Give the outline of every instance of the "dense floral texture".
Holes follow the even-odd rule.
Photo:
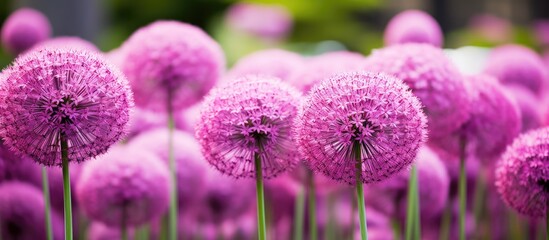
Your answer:
[[[116,69],[105,63],[100,56],[82,50],[52,49],[26,54],[16,60],[14,64],[4,71],[0,85],[0,135],[11,150],[20,155],[28,155],[34,160],[45,165],[61,165],[61,139],[66,139],[68,143],[68,156],[70,161],[81,162],[103,153],[123,136],[129,117],[130,108],[133,104],[132,95],[126,79]]]
[[[432,45],[436,47],[441,47],[443,43],[443,36],[441,28],[433,17],[423,11],[415,10],[407,10],[396,15],[391,19],[386,28],[384,34],[384,41],[386,46],[407,43],[424,43]]]
[[[520,213],[534,217],[543,217],[546,215],[549,201],[549,128],[544,128],[531,131],[518,137],[503,155],[496,170],[496,186],[499,192],[506,203]]]
[[[227,14],[226,19],[229,26],[237,30],[266,39],[279,39],[284,37],[291,31],[292,25],[292,18],[289,12],[281,6],[273,5],[267,5],[244,3],[232,5]]]
[[[429,121],[429,136],[439,136],[447,134],[456,129],[468,119],[469,105],[469,97],[464,83],[463,78],[458,70],[444,54],[442,50],[426,44],[405,44],[401,45],[397,45],[374,51],[371,56],[367,59],[365,66],[367,70],[377,72],[383,72],[393,75],[402,80],[411,88],[415,96],[419,98],[423,104],[425,113]]]
[[[361,72],[338,75],[323,81],[313,89],[307,99],[297,122],[297,138],[300,151],[313,170],[318,171],[333,179],[351,184],[355,183],[356,148],[360,149],[362,174],[360,180],[365,183],[381,181],[400,171],[410,164],[415,159],[419,146],[426,140],[426,119],[421,110],[421,105],[418,99],[414,96],[406,85],[396,78],[382,74]]]
[[[364,57],[357,53],[342,51],[337,52],[330,52],[308,59],[303,67],[298,70],[289,78],[288,82],[306,94],[312,87],[324,79],[336,74],[343,72],[354,71],[359,71],[363,67]]]
[[[268,50],[258,51],[240,59],[233,67],[228,74],[229,78],[237,78],[245,75],[252,74],[268,75],[279,78],[286,81],[295,71],[301,68],[305,61],[301,56],[295,53],[278,49],[270,49]]]
[[[459,144],[460,138],[464,137],[466,144],[466,155],[478,157],[483,163],[489,163],[498,157],[520,132],[521,124],[521,117],[520,112],[513,98],[506,93],[502,86],[493,78],[487,75],[477,75],[466,78],[470,86],[471,102],[470,118],[462,127],[451,134],[438,138],[434,138],[430,143],[434,146],[455,156],[459,156]]]
[[[40,191],[33,186],[20,182],[14,181],[0,184],[0,238],[5,239],[32,240],[46,240],[44,205],[44,200]],[[63,230],[60,218],[53,212],[52,218],[54,239],[62,239],[63,234]]]
[[[76,194],[83,211],[92,219],[110,225],[118,227],[123,226],[138,226],[159,217],[168,209],[169,197],[169,188],[170,182],[168,169],[159,158],[146,151],[135,148],[118,147],[112,149],[108,153],[93,161],[88,162],[83,168],[81,176],[76,189]]]
[[[201,29],[191,25],[175,21],[157,21],[138,30],[123,44],[120,53],[125,55],[121,68],[128,78],[134,92],[136,104],[143,108],[158,111],[167,111],[169,103],[173,109],[179,109],[187,107],[199,101],[214,85],[222,73],[225,64],[224,55],[219,45]]]
[[[208,166],[201,153],[200,146],[193,136],[187,133],[175,130],[172,134],[173,152],[176,164],[176,173],[179,208],[185,210],[193,207],[205,194],[206,176]],[[167,167],[169,163],[168,149],[169,131],[165,128],[161,128],[150,131],[144,133],[131,140],[129,147],[146,150],[152,152],[166,163]]]
[[[82,49],[94,52],[100,52],[100,50],[92,43],[78,37],[73,37],[66,36],[62,37],[57,37],[46,40],[37,44],[33,46],[32,50],[39,50],[51,48],[71,48]]]
[[[224,174],[238,178],[255,178],[255,166],[254,162],[256,154],[261,160],[264,179],[272,178],[293,167],[299,159],[292,133],[301,97],[298,91],[274,77],[262,76],[246,76],[214,89],[204,101],[200,119],[196,127],[196,135],[202,147],[206,160],[218,170]]]
[[[51,33],[51,27],[47,18],[41,13],[33,9],[27,8],[23,8],[14,12],[7,18],[2,27],[1,38],[2,43],[5,49],[9,52],[16,55],[29,49],[37,43],[47,39]]]
[[[504,84],[514,84],[524,86],[536,94],[540,94],[545,86],[549,74],[540,56],[532,50],[526,47],[518,45],[505,45],[496,48],[492,51],[487,61],[485,72],[486,73],[495,77]]]

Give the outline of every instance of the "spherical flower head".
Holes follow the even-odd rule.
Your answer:
[[[262,164],[263,178],[268,179],[274,177],[292,168],[299,161],[299,155],[295,146],[295,141],[292,133],[295,127],[294,122],[296,118],[301,97],[298,91],[274,77],[249,75],[214,89],[204,101],[200,119],[196,127],[196,136],[200,143],[206,160],[219,171],[224,174],[237,178],[254,178],[256,174],[254,161],[257,155],[260,159]]]
[[[57,37],[45,40],[33,46],[32,50],[39,50],[51,48],[64,48],[83,49],[92,52],[100,52],[100,50],[92,43],[86,40],[77,37],[65,36]]]
[[[195,133],[195,125],[196,127],[198,120],[199,122],[201,107],[202,109],[202,105],[203,104],[199,103],[188,108],[183,111],[181,111],[174,116],[174,123],[176,128],[193,134]]]
[[[493,50],[489,56],[485,68],[484,72],[489,75],[493,76],[501,82],[505,84],[513,84],[523,86],[530,90],[534,93],[540,95],[546,84],[549,74],[540,56],[532,50],[523,46],[510,44],[498,47]]]
[[[68,141],[68,153],[69,161],[82,162],[103,153],[121,138],[125,131],[133,101],[131,92],[127,81],[117,69],[107,64],[103,58],[93,53],[82,50],[60,49],[50,49],[27,54],[15,60],[14,64],[5,70],[6,77],[0,84],[0,135],[11,150],[20,155],[27,155],[37,162],[46,165],[61,165],[61,139]]]
[[[411,44],[396,45],[388,47],[373,52],[366,62],[365,67],[367,71],[383,72],[394,76],[402,80],[411,88],[414,95],[420,99],[424,107],[424,111],[428,118],[429,132],[429,136],[441,136],[449,133],[456,129],[467,120],[469,109],[469,97],[461,74],[448,58],[444,54],[442,50],[427,44]]]
[[[268,5],[244,3],[240,3],[232,6],[228,11],[226,17],[226,21],[231,28],[259,37],[267,39],[278,39],[283,38],[290,33],[293,23],[292,17],[286,8],[278,5]]]
[[[466,145],[466,155],[478,157],[480,161],[486,164],[490,163],[498,157],[520,132],[521,126],[521,117],[519,108],[513,98],[506,93],[502,85],[493,77],[486,75],[475,75],[467,77],[467,82],[470,87],[471,101],[470,116],[469,120],[459,129],[452,133],[445,136],[433,138],[431,142],[432,145],[455,156],[459,156],[459,152],[460,138],[464,138]]]
[[[129,125],[128,138],[132,138],[138,136],[142,133],[158,128],[164,128],[168,122],[167,114],[155,112],[137,107],[136,106],[130,114]]]
[[[377,182],[386,179],[410,165],[415,158],[419,147],[426,140],[426,118],[421,109],[421,103],[411,92],[409,88],[401,81],[388,75],[364,72],[356,72],[338,75],[324,80],[311,90],[305,102],[297,123],[297,140],[300,152],[303,157],[314,171],[318,171],[335,180],[355,184],[355,178],[356,148],[360,149],[362,173],[359,179],[364,183]]]
[[[51,33],[51,27],[47,18],[41,12],[28,8],[21,8],[10,15],[3,24],[1,34],[1,40],[4,47],[7,51],[15,55],[17,55],[31,48],[35,44],[47,39]]]
[[[535,129],[543,125],[543,119],[542,112],[538,105],[540,100],[532,92],[525,88],[520,86],[509,86],[505,88],[508,93],[516,102],[521,114],[521,132],[526,132],[532,129]]]
[[[24,240],[41,239],[46,239],[44,208],[44,200],[41,191],[33,186],[22,182],[12,181],[0,184],[0,237],[3,239],[19,239]],[[52,215],[53,233],[55,239],[62,239],[63,231],[58,217],[55,213]]]
[[[505,152],[502,157],[496,170],[496,186],[504,201],[511,207],[522,214],[533,217],[542,217],[546,216],[549,200],[549,128],[542,128],[520,135]]]
[[[35,186],[40,187],[42,182],[41,174],[41,170],[39,166],[33,162],[31,158],[25,157],[20,157],[14,153],[0,141],[0,163],[3,167],[2,173],[0,173],[3,177],[1,179],[8,181],[19,181],[29,183]]]
[[[181,210],[191,208],[202,198],[205,193],[206,177],[208,166],[201,152],[200,146],[193,136],[187,133],[176,130],[172,134],[173,152],[176,164],[176,174],[178,199]],[[169,145],[169,131],[165,128],[159,128],[140,134],[129,142],[129,147],[149,151],[161,159],[168,168],[169,165],[168,147]]]
[[[214,85],[222,73],[225,66],[224,55],[219,45],[201,29],[185,23],[174,21],[158,21],[141,28],[131,35],[129,39],[122,46],[125,59],[121,68],[128,78],[135,96],[136,105],[146,109],[157,111],[167,111],[170,104],[172,109],[181,109],[189,106],[199,101]]]
[[[324,79],[343,72],[358,71],[363,68],[364,58],[362,54],[344,51],[338,51],[336,52],[331,52],[327,53],[307,59],[303,67],[299,69],[289,78],[288,82],[300,90],[305,93],[309,92],[312,87]]]
[[[83,211],[92,219],[110,225],[118,227],[123,225],[130,226],[138,226],[161,216],[168,209],[170,180],[168,169],[159,158],[146,151],[135,148],[118,147],[111,149],[108,153],[93,161],[88,162],[83,168],[76,190],[76,194]]]
[[[443,36],[441,28],[435,19],[425,12],[417,10],[407,10],[398,14],[391,19],[386,28],[384,34],[384,41],[386,46],[388,46],[406,43],[423,43],[432,45],[436,47],[441,47],[443,43]]]
[[[295,71],[301,68],[305,61],[299,54],[279,49],[270,49],[255,52],[239,60],[228,73],[229,78],[236,78],[244,76],[244,75],[253,74],[267,75],[279,78],[286,81]]]

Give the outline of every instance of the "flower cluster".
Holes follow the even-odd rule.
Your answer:
[[[408,43],[423,43],[430,44],[436,47],[441,47],[443,43],[443,36],[441,28],[434,18],[422,11],[416,10],[407,10],[396,15],[391,19],[386,28],[384,34],[384,41],[386,46]]]
[[[47,18],[41,13],[33,9],[27,8],[23,8],[13,12],[3,24],[1,34],[1,40],[3,45],[7,51],[17,55],[29,49],[34,45],[49,38],[51,33],[51,27]]]

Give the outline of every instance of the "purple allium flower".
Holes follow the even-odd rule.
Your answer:
[[[167,114],[159,112],[155,112],[137,107],[135,107],[131,113],[130,112],[128,138],[132,138],[142,133],[153,129],[165,127],[168,121]]]
[[[12,66],[5,70],[5,80],[0,83],[0,135],[11,150],[20,155],[27,155],[39,163],[46,165],[61,165],[60,139],[65,137],[69,146],[68,151],[69,161],[81,162],[103,153],[123,135],[128,121],[130,108],[133,104],[132,95],[126,80],[117,69],[110,66],[100,56],[82,50],[54,49],[34,52],[18,58]]]
[[[292,17],[285,7],[277,5],[268,5],[244,3],[240,3],[232,6],[228,11],[226,16],[226,20],[229,26],[237,30],[266,39],[278,39],[286,37],[291,31],[293,22]]]
[[[287,174],[283,175],[283,176],[265,181],[265,197],[270,204],[270,209],[272,209],[272,213],[270,217],[271,221],[276,224],[284,218],[287,217],[293,218],[295,209],[294,210],[296,196],[298,195],[302,188],[301,184],[297,182]]]
[[[521,113],[522,121],[521,127],[521,132],[525,132],[529,130],[538,128],[538,127],[542,126],[543,120],[542,112],[539,106],[541,101],[530,91],[520,86],[509,86],[504,89],[509,93],[509,95],[514,98]]]
[[[271,49],[267,50],[258,51],[240,59],[232,68],[228,73],[229,78],[236,78],[251,74],[256,74],[267,75],[279,78],[285,81],[297,70],[301,68],[304,63],[304,59],[299,54],[279,49]]]
[[[486,73],[495,77],[504,84],[514,84],[523,86],[535,93],[539,95],[546,86],[546,82],[549,76],[549,74],[540,56],[532,50],[523,46],[510,44],[495,48],[489,56],[485,70]]]
[[[256,153],[260,158],[262,163],[263,177],[267,179],[272,178],[292,168],[299,161],[299,155],[296,149],[293,134],[294,124],[301,98],[298,91],[274,77],[249,75],[230,82],[214,89],[204,101],[200,119],[196,127],[196,135],[202,147],[206,160],[219,171],[224,174],[238,178],[255,178],[255,167],[254,160]]]
[[[304,66],[296,71],[289,79],[288,82],[303,92],[306,93],[315,85],[324,79],[343,72],[358,71],[363,68],[364,60],[365,59],[361,54],[352,52],[342,51],[338,51],[336,52],[330,52],[307,59]]]
[[[169,103],[173,109],[179,109],[187,107],[199,101],[214,85],[224,70],[225,63],[223,51],[217,43],[201,29],[185,23],[174,21],[157,21],[139,29],[122,45],[122,53],[125,57],[121,68],[128,78],[135,94],[136,105],[146,109],[157,111],[166,111]]]
[[[22,182],[13,181],[0,184],[0,238],[5,239],[32,240],[46,240],[46,235],[44,205],[44,200],[41,191],[33,186]],[[62,222],[59,216],[52,212],[53,235],[55,239],[63,239],[63,228]]]
[[[410,164],[416,156],[419,146],[426,140],[426,118],[421,109],[421,103],[411,92],[408,87],[396,78],[383,74],[359,72],[338,75],[324,80],[311,90],[297,122],[297,140],[300,152],[314,171],[318,171],[333,179],[355,185],[355,147],[360,146],[362,166],[361,182],[366,183],[377,182],[385,179],[400,171]]]
[[[89,225],[89,229],[87,231],[87,239],[90,240],[116,240],[121,239],[121,235],[120,228],[116,228],[110,227],[100,222],[93,222]],[[134,235],[132,230],[128,230],[129,239],[134,239],[133,237]]]
[[[87,50],[93,52],[100,52],[100,50],[92,43],[86,40],[82,39],[78,37],[65,36],[63,37],[57,37],[46,40],[39,43],[33,46],[32,50],[39,50],[51,48],[63,48],[82,49]]]
[[[442,50],[427,44],[407,44],[391,46],[374,52],[366,61],[365,68],[370,71],[379,72],[384,72],[392,75],[404,81],[412,90],[415,96],[419,98],[424,106],[424,111],[428,118],[429,126],[429,136],[439,136],[447,134],[455,130],[468,119],[469,97],[461,74],[448,58],[444,54]]]
[[[425,12],[418,10],[406,10],[394,16],[387,25],[384,35],[384,41],[386,46],[408,43],[424,43],[432,45],[436,47],[441,47],[443,43],[443,36],[441,28],[435,19]]]
[[[1,40],[5,49],[15,55],[17,55],[29,49],[35,44],[47,39],[51,33],[51,27],[47,18],[41,12],[28,8],[21,8],[10,15],[3,24],[1,34]]]
[[[210,170],[208,173],[208,183],[206,189],[207,192],[205,197],[202,202],[198,205],[198,218],[205,222],[209,222],[220,223],[226,220],[230,220],[240,217],[250,209],[255,208],[254,194],[255,188],[254,183],[246,179],[240,180],[236,180],[222,175],[216,171]]]
[[[520,135],[505,152],[502,157],[496,170],[496,186],[504,201],[510,206],[522,214],[534,217],[545,217],[549,203],[549,160],[548,156],[549,150],[549,128],[543,128]]]
[[[93,161],[88,162],[83,168],[80,179],[76,188],[76,194],[83,211],[92,219],[113,226],[119,227],[124,225],[128,227],[141,225],[162,215],[168,209],[170,180],[168,169],[159,158],[148,152],[138,148],[119,147],[111,149],[108,153]]]
[[[208,166],[201,152],[200,146],[193,136],[187,133],[175,130],[172,134],[173,150],[176,166],[177,190],[178,194],[179,208],[184,210],[194,207],[197,201],[201,200],[205,192],[206,178],[206,174],[208,170]],[[169,130],[165,128],[160,128],[143,133],[130,141],[129,147],[146,150],[151,152],[164,161],[167,167],[169,163],[168,152]]]
[[[18,156],[10,150],[2,143],[0,146],[0,165],[3,165],[3,171],[0,175],[3,175],[3,180],[10,181],[19,181],[29,183],[34,186],[41,187],[42,181],[41,171],[40,166],[36,164],[28,157],[23,156],[23,157]]]
[[[467,81],[470,86],[471,104],[469,120],[463,124],[461,128],[450,134],[445,136],[432,138],[430,144],[436,148],[449,153],[455,156],[459,156],[459,140],[462,135],[465,139],[466,143],[466,154],[470,157],[474,156],[484,163],[489,163],[493,160],[498,157],[520,132],[521,124],[521,117],[520,112],[513,98],[506,93],[502,85],[500,85],[496,79],[487,75],[477,75],[467,77]]]
[[[195,133],[195,127],[197,124],[200,118],[200,112],[202,107],[202,103],[200,102],[186,109],[175,114],[174,119],[175,127],[178,129],[185,131],[189,133]]]

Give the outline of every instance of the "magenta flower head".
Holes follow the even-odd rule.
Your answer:
[[[41,240],[46,240],[46,235],[44,205],[44,200],[41,191],[33,186],[22,182],[13,181],[0,184],[0,236],[2,239]],[[62,224],[59,224],[60,220],[58,215],[52,214],[53,233],[54,239],[63,239],[63,231]]]
[[[158,128],[162,128],[165,127],[167,122],[168,122],[168,118],[167,114],[155,112],[137,107],[136,106],[130,114],[129,125],[129,132],[127,137],[131,139],[132,138],[138,136],[142,133]]]
[[[311,58],[307,60],[304,66],[293,74],[288,81],[292,85],[296,87],[303,92],[306,93],[315,85],[324,79],[336,74],[343,72],[358,71],[363,68],[364,58],[362,54],[344,51],[339,51],[337,52],[330,52],[317,56]]]
[[[206,175],[208,166],[201,152],[200,146],[193,136],[177,130],[173,132],[173,146],[176,165],[177,195],[178,193],[179,209],[186,209],[191,208],[205,195]],[[143,133],[130,141],[129,147],[146,150],[151,152],[165,162],[167,168],[169,162],[168,149],[169,133],[168,129],[164,128],[159,128]]]
[[[137,148],[123,147],[117,147],[99,158],[84,165],[81,176],[76,188],[76,194],[83,211],[92,219],[112,226],[123,227],[139,226],[160,216],[168,209],[170,180],[168,169],[159,158],[148,152]]]
[[[286,37],[291,31],[293,23],[292,17],[286,8],[276,5],[267,5],[244,3],[232,5],[226,16],[226,21],[230,27],[239,31],[244,32],[259,37],[267,39],[274,39],[274,40]]]
[[[549,74],[540,56],[532,50],[526,47],[518,45],[505,45],[494,49],[489,56],[485,68],[485,73],[495,77],[504,84],[513,84],[522,86],[539,95],[546,86],[545,80],[547,81]]]
[[[424,43],[432,45],[436,47],[441,47],[443,43],[443,36],[441,28],[435,19],[425,12],[418,10],[407,10],[398,14],[391,19],[386,28],[384,34],[384,41],[386,46],[408,43]]]
[[[469,105],[469,97],[462,76],[458,70],[444,54],[442,50],[427,44],[415,44],[412,43],[392,46],[373,52],[366,62],[365,67],[367,71],[383,72],[394,76],[402,80],[411,88],[413,92],[421,101],[424,107],[424,111],[428,118],[429,124],[429,136],[441,136],[449,133],[461,126],[468,119]]]
[[[359,72],[338,75],[324,80],[312,89],[304,104],[302,111],[297,122],[297,140],[300,152],[313,170],[318,171],[335,180],[355,185],[355,157],[357,147],[360,147],[362,167],[361,178],[362,183],[369,183],[381,181],[400,171],[410,164],[415,159],[419,146],[426,140],[426,118],[421,109],[421,103],[411,92],[408,87],[396,78],[383,74]]]
[[[516,102],[521,114],[521,127],[521,132],[527,132],[528,130],[535,129],[543,125],[543,121],[542,110],[538,105],[540,100],[532,92],[525,88],[520,86],[509,86],[505,88],[509,95],[513,97]]]
[[[125,54],[124,61],[121,68],[128,78],[135,95],[136,106],[156,111],[167,111],[170,104],[172,109],[179,109],[187,107],[199,101],[214,85],[222,73],[225,65],[224,55],[219,45],[201,29],[185,23],[174,21],[157,21],[139,29],[122,45],[122,53]]]
[[[534,217],[546,217],[549,200],[549,128],[542,128],[520,135],[505,152],[502,157],[496,170],[496,186],[504,201],[511,207],[522,214]]]
[[[2,26],[1,37],[2,44],[7,51],[15,55],[17,55],[29,49],[34,45],[49,38],[51,31],[51,27],[47,18],[41,12],[28,8],[22,8],[12,13],[7,19]]]
[[[33,46],[32,50],[37,50],[53,48],[65,48],[82,49],[87,50],[93,52],[100,52],[100,50],[92,43],[86,40],[82,39],[78,37],[65,36],[63,37],[57,37],[46,40],[39,43]]]
[[[516,103],[512,97],[507,95],[502,85],[500,85],[496,79],[487,75],[475,75],[467,78],[471,93],[471,103],[470,114],[470,119],[459,129],[453,133],[439,138],[434,138],[431,142],[432,145],[455,156],[459,156],[459,139],[463,136],[466,142],[466,155],[478,157],[484,163],[489,163],[498,157],[520,132],[521,124],[521,118],[520,111]]]
[[[17,59],[14,64],[5,70],[5,78],[0,84],[0,135],[11,150],[20,155],[27,155],[39,163],[46,165],[61,165],[61,148],[59,143],[64,139],[68,142],[68,153],[69,161],[81,162],[106,152],[110,146],[118,141],[125,132],[130,110],[133,104],[132,95],[127,81],[117,69],[107,64],[103,58],[93,53],[82,50],[60,49],[50,49],[27,54]]]
[[[264,179],[275,177],[281,173],[292,168],[299,161],[299,155],[296,149],[293,134],[294,124],[301,98],[300,93],[290,86],[273,77],[248,75],[214,89],[204,101],[200,119],[196,127],[196,135],[202,147],[203,153],[207,161],[219,171],[224,174],[238,178],[255,178],[254,160],[257,154],[261,160]]]
[[[302,67],[305,61],[299,54],[279,49],[270,49],[268,50],[264,50],[253,53],[239,60],[228,73],[229,78],[236,78],[244,76],[244,75],[253,74],[267,75],[279,78],[286,81],[294,72]]]

